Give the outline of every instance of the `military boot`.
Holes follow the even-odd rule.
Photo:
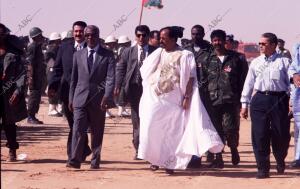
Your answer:
[[[15,162],[17,160],[16,153],[16,149],[10,149],[9,152],[9,156],[7,160],[9,162]]]
[[[216,157],[209,166],[209,168],[220,168],[220,169],[224,168],[224,162],[222,157],[222,153],[218,153],[217,152]]]

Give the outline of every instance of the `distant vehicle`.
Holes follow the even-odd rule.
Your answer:
[[[238,48],[238,52],[243,53],[244,53],[248,62],[250,63],[252,60],[260,55],[260,52],[259,45],[255,43],[248,43],[240,42]]]

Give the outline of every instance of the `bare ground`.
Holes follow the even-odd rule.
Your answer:
[[[134,150],[131,142],[132,134],[132,127],[129,119],[119,118],[107,119],[102,152],[101,168],[98,170],[90,170],[89,157],[87,162],[83,163],[80,170],[71,170],[65,167],[66,163],[66,144],[68,132],[67,121],[63,118],[55,118],[47,116],[47,103],[41,104],[39,117],[46,124],[35,126],[29,125],[24,121],[19,123],[18,138],[20,145],[20,149],[16,152],[19,154],[26,153],[27,157],[25,161],[19,161],[12,163],[6,162],[8,150],[5,146],[4,134],[1,135],[1,188],[6,189],[92,189],[100,188],[111,189],[158,188],[168,189],[181,188],[203,188],[207,189],[214,188],[230,189],[234,188],[277,189],[295,189],[300,187],[300,170],[291,169],[287,168],[285,175],[276,175],[274,159],[272,156],[272,166],[270,179],[259,180],[255,179],[256,169],[254,155],[252,150],[250,134],[250,122],[244,120],[241,122],[240,141],[240,145],[239,149],[241,157],[241,163],[237,166],[232,166],[229,149],[225,147],[225,168],[221,170],[209,169],[204,160],[204,165],[199,169],[190,169],[183,171],[176,171],[174,175],[170,176],[166,175],[163,169],[153,172],[149,170],[149,164],[144,161],[137,161],[133,160]],[[293,160],[294,149],[293,138],[292,138],[287,159],[287,164]]]

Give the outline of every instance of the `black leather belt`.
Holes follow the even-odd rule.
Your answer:
[[[284,91],[257,91],[257,93],[267,95],[278,96],[282,96],[288,94]]]

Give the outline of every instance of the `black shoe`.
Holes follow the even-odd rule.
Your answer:
[[[84,153],[82,158],[82,162],[84,162],[88,156],[93,152],[91,150],[88,146],[88,150],[87,148]]]
[[[276,168],[277,170],[277,174],[281,175],[284,174],[285,168],[285,164],[283,163],[279,163],[281,164],[277,164]]]
[[[92,165],[91,164],[90,169],[100,169],[100,166],[98,165]]]
[[[239,153],[237,149],[238,148],[233,148],[231,149],[232,161],[233,166],[234,165],[238,165],[240,161],[240,158]]]
[[[9,155],[7,161],[8,162],[13,162],[17,161],[16,150],[17,149],[10,149],[9,151]]]
[[[174,174],[174,170],[170,169],[166,169],[165,172],[170,175]]]
[[[34,117],[28,117],[27,122],[27,123],[32,124],[43,124],[43,122]]]
[[[159,169],[159,166],[153,165],[151,163],[150,169],[153,171],[155,171]]]
[[[212,162],[214,161],[214,154],[210,152],[207,152],[207,157],[206,161],[211,163]]]
[[[201,158],[197,157],[198,156],[193,156],[189,163],[187,167],[190,168],[201,168]]]
[[[289,167],[292,168],[300,168],[300,160],[296,160],[292,162]]]
[[[269,176],[269,172],[262,171],[258,171],[256,177],[258,179],[263,179],[271,177]]]
[[[223,169],[224,167],[224,161],[222,160],[218,160],[217,159],[213,160],[213,161],[209,166],[209,168],[216,168]]]
[[[68,162],[66,165],[66,167],[70,168],[79,169],[80,169],[80,165],[81,167],[80,163],[76,163]]]

